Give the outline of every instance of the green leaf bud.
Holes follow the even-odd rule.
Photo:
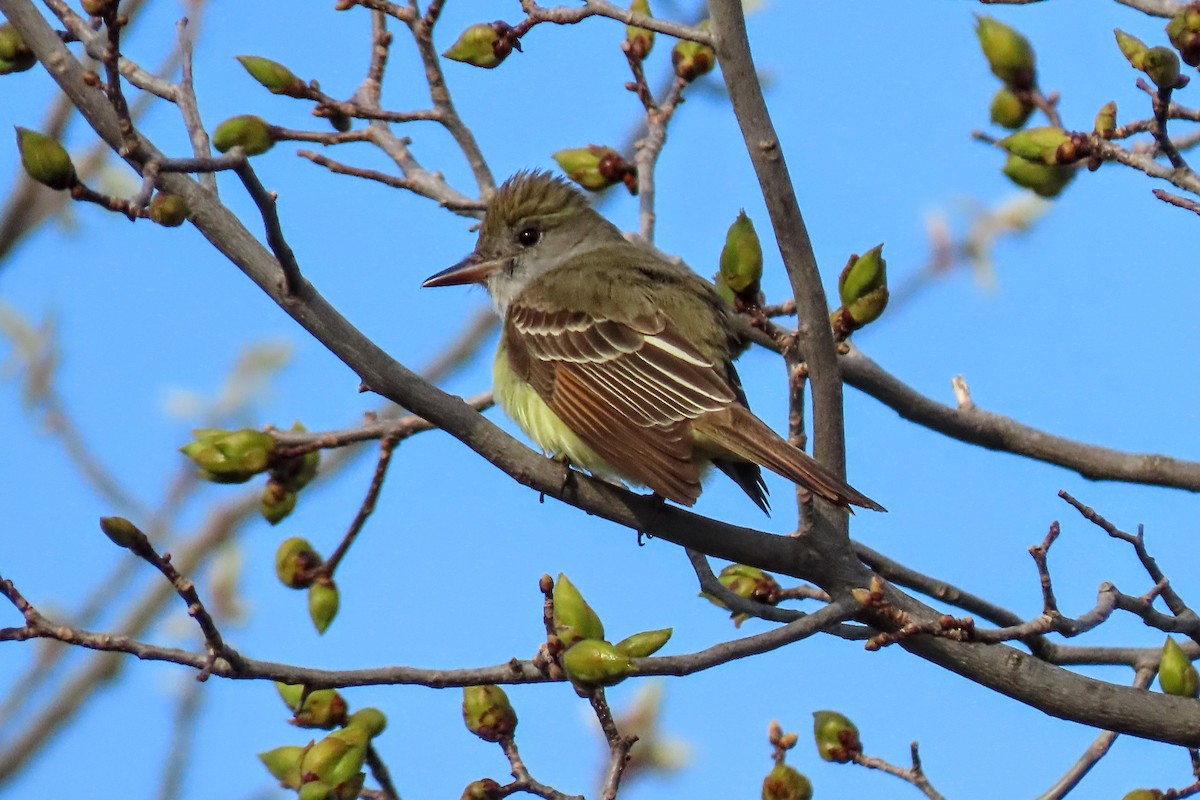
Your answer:
[[[811,800],[813,793],[811,784],[807,777],[785,763],[777,763],[763,780],[761,795],[762,800]]]
[[[678,40],[672,51],[672,63],[676,75],[681,79],[689,83],[710,72],[716,64],[716,54],[711,46],[688,40]],[[698,27],[703,30],[708,30],[710,23],[707,19],[700,23]]]
[[[1180,64],[1179,58],[1175,51],[1163,46],[1156,46],[1148,49],[1143,56],[1143,70],[1159,89],[1166,90],[1177,88],[1181,85]]]
[[[1134,68],[1139,70],[1143,69],[1145,55],[1149,48],[1143,41],[1119,29],[1114,29],[1114,34],[1120,50]]]
[[[257,56],[242,55],[236,57],[250,75],[273,94],[280,94],[296,97],[303,97],[307,88],[304,82],[285,66],[275,61]]]
[[[326,578],[319,578],[308,587],[308,608],[311,620],[318,633],[322,634],[326,631],[338,612],[340,601],[339,593],[332,579]]]
[[[513,50],[521,51],[520,41],[511,26],[499,20],[489,24],[480,23],[469,26],[459,37],[451,47],[442,53],[443,57],[487,69],[495,68],[507,58]]]
[[[267,751],[258,754],[258,758],[268,770],[284,787],[292,789],[299,789],[301,785],[301,764],[308,747],[290,745],[280,747]]]
[[[565,574],[559,573],[553,592],[553,626],[556,634],[567,647],[583,639],[604,639],[603,623],[578,590]]]
[[[299,705],[304,693],[304,685],[293,685],[276,682],[275,686],[281,698],[294,715],[292,723],[303,728],[314,728],[331,729],[346,723],[347,703],[336,689],[326,689],[311,691],[304,699],[303,707]]]
[[[992,73],[1006,84],[1017,90],[1027,90],[1035,85],[1035,54],[1028,39],[1011,27],[991,17],[984,15],[976,15],[976,33]]]
[[[627,161],[615,150],[607,146],[589,145],[585,147],[563,149],[556,152],[552,156],[569,178],[588,191],[600,191],[618,183],[625,183],[632,194],[636,194],[636,167]]]
[[[377,708],[367,707],[355,712],[345,723],[346,727],[357,726],[365,730],[370,738],[374,738],[379,735],[386,729],[387,721],[385,714]]]
[[[751,220],[742,209],[727,231],[725,243],[720,256],[719,269],[723,284],[740,300],[747,305],[755,305],[759,304],[760,282],[763,270],[763,255],[761,243]]]
[[[260,497],[259,510],[264,519],[272,525],[276,525],[292,513],[296,505],[298,497],[297,492],[288,489],[277,480],[271,479],[266,484]]]
[[[99,521],[100,528],[113,543],[120,547],[132,550],[148,545],[148,540],[144,533],[128,519],[116,516],[101,517]]]
[[[1200,65],[1200,4],[1193,3],[1180,7],[1166,25],[1166,32],[1173,46],[1175,46],[1184,62],[1193,67]]]
[[[882,243],[860,255],[852,255],[839,275],[838,282],[839,297],[843,305],[848,307],[880,288],[886,288],[886,262],[882,255]]]
[[[1056,197],[1074,177],[1077,170],[1074,166],[1064,165],[1048,166],[1040,162],[1034,162],[1009,154],[1002,169],[1003,174],[1020,187],[1030,189],[1040,196],[1048,198]]]
[[[1018,131],[997,142],[1001,148],[1012,154],[1028,160],[1050,165],[1073,163],[1087,156],[1085,138],[1077,134],[1071,134],[1060,128],[1049,126],[1041,126]]]
[[[26,71],[36,64],[36,58],[14,26],[9,23],[0,24],[0,75]]]
[[[465,725],[470,731],[485,741],[497,742],[512,736],[518,722],[517,716],[505,692],[498,686],[489,684],[463,687],[462,714]]]
[[[32,179],[52,189],[63,190],[73,187],[78,181],[73,164],[66,150],[55,140],[35,131],[16,126],[17,142],[23,167]]]
[[[614,645],[617,650],[632,658],[643,658],[651,655],[663,647],[671,637],[673,629],[667,628],[636,633],[622,640]]]
[[[323,739],[313,744],[304,757],[301,767],[302,775],[306,782],[313,778],[333,787],[353,778],[363,767],[370,738],[363,729],[355,727],[346,727],[331,732]]]
[[[236,146],[240,146],[248,157],[268,152],[275,144],[270,127],[261,117],[247,114],[229,118],[216,127],[212,137],[212,144],[220,152],[224,153]]]
[[[322,559],[307,540],[300,537],[291,537],[281,542],[275,554],[275,572],[281,583],[290,588],[297,589],[307,588],[313,580],[308,573],[322,563]]]
[[[1000,87],[993,97],[990,106],[990,119],[995,124],[1011,130],[1019,129],[1027,122],[1034,108],[1032,104],[1026,101],[1006,85]]]
[[[581,686],[612,686],[628,677],[632,670],[630,658],[608,642],[595,639],[583,639],[570,647],[561,655],[561,664],[568,677],[572,682]]]
[[[857,727],[846,717],[838,712],[829,710],[814,711],[814,736],[818,753],[823,760],[844,763],[862,753],[862,748]]]
[[[275,440],[270,434],[252,429],[243,429],[235,431],[213,430],[193,430],[194,441],[179,449],[201,469],[201,477],[217,483],[243,483],[268,468],[271,454],[275,446]]]
[[[300,787],[297,800],[336,800],[336,798],[333,787],[324,782],[318,780],[306,782]]]
[[[640,61],[645,59],[651,51],[654,43],[655,33],[651,30],[631,25],[626,25],[626,40],[628,44],[628,53],[631,57]],[[652,16],[648,0],[631,0],[630,11],[647,16]]]
[[[718,582],[724,587],[738,596],[769,605],[777,604],[782,590],[777,581],[769,574],[758,568],[742,564],[729,564],[718,573]],[[719,599],[706,593],[700,595],[722,608],[728,608]]]
[[[483,779],[474,781],[466,786],[459,800],[498,800],[505,795],[500,784],[490,778]]]
[[[1108,101],[1097,113],[1094,120],[1094,133],[1106,139],[1110,139],[1116,127],[1117,104],[1113,101]]]
[[[157,192],[153,197],[148,208],[148,216],[154,222],[165,227],[178,227],[186,220],[190,210],[186,200],[180,196],[163,192]]]
[[[1200,675],[1194,665],[1183,650],[1169,635],[1163,646],[1159,667],[1159,680],[1161,689],[1165,694],[1195,698],[1200,692]]]
[[[1148,789],[1143,788],[1133,790],[1124,795],[1122,800],[1161,800],[1164,796],[1162,792],[1156,789]]]
[[[337,785],[334,790],[334,794],[335,800],[358,800],[361,794],[365,781],[365,773],[360,771],[346,780]]]

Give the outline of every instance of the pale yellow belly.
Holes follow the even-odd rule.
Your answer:
[[[572,465],[585,469],[594,474],[607,477],[619,477],[617,472],[563,422],[529,384],[516,375],[509,366],[506,350],[502,342],[493,365],[494,398],[510,418],[547,454],[567,459]]]

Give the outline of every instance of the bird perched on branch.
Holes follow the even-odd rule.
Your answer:
[[[425,280],[424,287],[478,283],[486,287],[504,323],[493,370],[495,400],[543,450],[596,474],[643,485],[665,498],[691,507],[701,494],[701,477],[710,464],[730,476],[764,512],[770,512],[760,468],[764,466],[837,506],[886,510],[777,434],[750,411],[731,357],[737,340],[730,326],[731,308],[707,281],[647,248],[627,241],[618,229],[590,207],[582,194],[566,181],[543,171],[519,172],[499,187],[486,212],[474,251],[457,264]]]

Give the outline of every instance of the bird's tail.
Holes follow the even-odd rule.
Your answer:
[[[877,511],[886,511],[886,509],[839,478],[805,452],[789,444],[746,408],[733,404],[722,411],[704,415],[693,422],[693,429],[720,453],[725,453],[758,464],[807,489],[829,502],[842,507],[856,506]]]

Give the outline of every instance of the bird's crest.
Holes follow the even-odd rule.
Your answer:
[[[524,170],[514,174],[500,186],[493,198],[484,217],[481,232],[484,237],[504,237],[506,229],[522,221],[577,211],[588,206],[588,202],[581,192],[565,179],[543,170]]]

